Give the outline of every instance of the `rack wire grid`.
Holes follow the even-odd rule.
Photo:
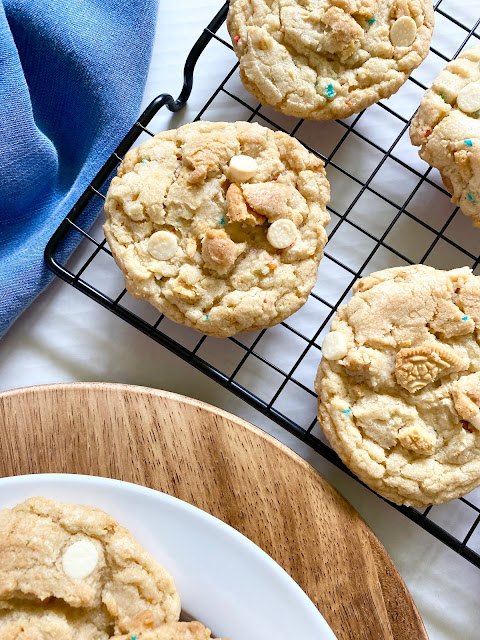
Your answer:
[[[49,266],[60,277],[221,384],[306,443],[346,473],[352,475],[328,445],[317,422],[313,381],[321,353],[321,341],[338,306],[348,300],[353,282],[377,269],[422,262],[441,269],[469,265],[479,274],[478,235],[464,215],[454,207],[436,172],[426,167],[409,141],[408,126],[424,91],[445,64],[466,47],[479,43],[480,1],[459,4],[456,0],[440,0],[435,5],[436,25],[430,55],[397,94],[346,120],[320,123],[289,118],[259,104],[242,88],[237,70],[238,66],[225,26],[229,2],[223,6],[195,43],[185,63],[183,88],[176,101],[169,93],[158,96],[145,110],[51,238],[44,255]],[[320,268],[318,281],[304,307],[286,321],[268,330],[241,335],[225,341],[205,336],[170,321],[145,302],[132,299],[123,286],[123,279],[107,246],[98,217],[112,174],[132,144],[155,134],[155,117],[165,105],[172,113],[181,109],[190,96],[196,63],[206,48],[214,47],[215,73],[222,72],[222,80],[195,119],[218,120],[214,115],[228,113],[230,120],[248,120],[289,133],[324,160],[331,185],[329,240]],[[480,489],[464,498],[423,510],[392,505],[480,569]],[[80,238],[80,249],[70,255]]]

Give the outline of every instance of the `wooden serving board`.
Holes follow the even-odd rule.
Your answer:
[[[136,387],[101,384],[76,384],[32,388],[0,394],[0,476],[57,472],[87,474],[117,478],[157,489],[192,503],[235,527],[271,555],[300,585],[319,608],[339,640],[421,640],[427,638],[423,624],[410,595],[386,551],[353,508],[307,463],[275,440],[242,420],[206,404],[169,393]]]

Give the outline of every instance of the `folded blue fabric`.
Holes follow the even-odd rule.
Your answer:
[[[47,284],[51,277],[43,261],[43,251],[52,233],[137,117],[150,58],[156,17],[156,0],[4,0],[0,0],[0,335]]]

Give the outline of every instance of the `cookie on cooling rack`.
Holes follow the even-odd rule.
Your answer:
[[[130,534],[105,513],[95,508],[59,503],[42,498],[33,498],[14,508],[0,511],[0,637],[22,638],[21,632],[25,632],[25,638],[80,638],[87,640],[105,640],[114,634],[127,633],[178,620],[180,612],[180,601],[172,579],[166,571],[154,561]]]
[[[397,503],[420,506],[441,503],[467,493],[480,483],[480,277],[473,275],[468,267],[444,272],[427,266],[416,265],[379,271],[356,282],[352,299],[339,310],[323,343],[321,361],[316,382],[319,399],[319,418],[326,436],[343,461],[363,481],[383,496]]]
[[[434,20],[432,0],[316,0],[311,2],[274,0],[230,0],[228,27],[240,65],[240,74],[245,87],[263,104],[270,105],[288,115],[313,119],[345,118],[396,92],[428,54]]]
[[[264,328],[279,323],[302,306],[316,281],[318,265],[327,239],[325,226],[329,221],[326,205],[329,199],[329,186],[322,161],[288,135],[247,122],[227,123],[196,122],[158,135],[127,153],[107,193],[105,234],[115,260],[125,274],[127,288],[134,296],[148,300],[169,318],[210,335],[225,337],[244,331]]]
[[[412,143],[420,147],[419,154],[422,159],[439,170],[446,188],[452,195],[452,201],[459,205],[464,214],[471,218],[474,226],[480,227],[480,45],[461,53],[457,58],[450,62],[435,80],[421,101],[420,108],[411,124],[410,133]]]

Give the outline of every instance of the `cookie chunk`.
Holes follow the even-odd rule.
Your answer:
[[[151,629],[145,628],[137,629],[126,635],[119,635],[110,636],[80,615],[76,617],[63,611],[58,607],[49,610],[38,607],[25,607],[3,613],[0,607],[0,640],[114,640],[131,640],[135,636],[140,640],[212,640],[211,631],[199,622],[184,622],[166,623]]]
[[[304,118],[321,119],[345,118],[396,92],[428,54],[434,20],[432,0],[267,0],[230,0],[228,27],[240,65],[240,76],[246,88],[263,104],[270,105],[288,115]]]
[[[128,531],[117,524],[109,515],[95,508],[59,503],[42,498],[33,498],[14,508],[0,512],[0,623],[3,615],[9,623],[13,614],[22,611],[21,624],[27,618],[42,624],[71,624],[73,619],[83,628],[93,625],[96,629],[96,635],[84,634],[85,639],[92,637],[99,640],[115,633],[127,633],[132,629],[142,628],[142,620],[148,621],[148,627],[179,620],[180,602],[172,578],[139,544]],[[55,619],[44,619],[45,605],[52,602],[61,607],[61,611],[51,612]],[[32,611],[23,611],[26,605],[37,607]]]
[[[102,623],[97,627],[95,618],[89,619],[88,614],[77,614],[69,613],[67,608],[60,605],[49,606],[21,605],[17,602],[12,604],[12,608],[5,608],[0,605],[0,640],[109,640],[109,635]]]
[[[338,310],[322,346],[323,356],[315,383],[319,399],[319,420],[328,440],[347,466],[363,481],[386,498],[400,504],[424,506],[444,502],[469,492],[480,483],[480,277],[473,275],[468,267],[443,272],[427,266],[416,265],[377,272],[356,282],[352,299]]]
[[[139,636],[139,640],[212,640],[211,631],[198,622],[180,622],[163,625],[156,629],[144,632]],[[117,640],[131,640],[131,635],[121,637]]]
[[[410,129],[410,136],[413,144],[420,147],[419,154],[422,159],[440,171],[445,187],[452,195],[452,201],[459,205],[464,214],[470,217],[475,227],[480,227],[480,45],[463,52],[446,66],[423,97],[419,110],[413,120]]]
[[[127,289],[133,296],[146,299],[169,318],[210,335],[225,337],[244,331],[264,328],[279,323],[302,306],[316,281],[318,265],[327,239],[325,228],[330,219],[325,207],[329,199],[329,188],[322,161],[288,135],[246,122],[228,123],[197,122],[158,135],[127,153],[107,192],[105,234],[115,259],[125,275]]]

